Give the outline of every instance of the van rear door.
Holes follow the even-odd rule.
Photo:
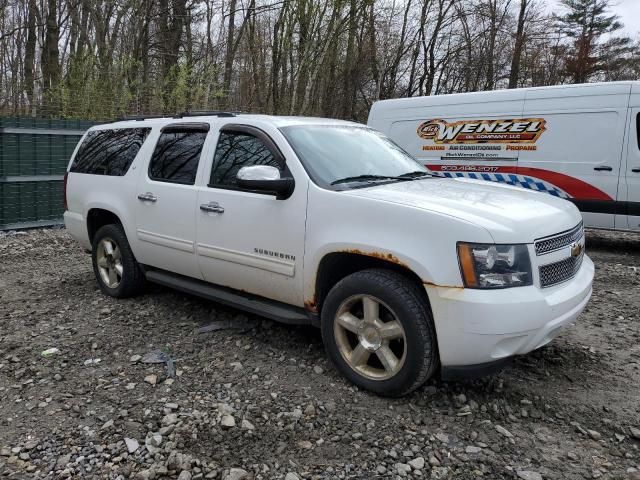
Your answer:
[[[634,107],[630,109],[629,130],[627,149],[627,155],[624,175],[621,179],[621,196],[626,195],[626,201],[624,204],[627,216],[627,225],[618,228],[627,228],[633,230],[640,230],[640,107]]]
[[[545,131],[532,149],[520,151],[518,173],[521,177],[529,179],[534,183],[539,182],[552,194],[572,201],[582,211],[586,226],[605,228],[621,228],[615,222],[616,214],[621,215],[618,191],[630,88],[630,84],[602,84],[598,85],[569,86],[562,88],[549,88],[531,89],[527,91],[524,108],[525,116],[540,118],[545,122]]]

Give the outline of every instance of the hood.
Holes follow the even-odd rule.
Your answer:
[[[580,212],[571,202],[548,194],[508,185],[473,179],[426,178],[426,179],[394,183],[352,190],[345,193],[357,196],[404,205],[461,219],[475,224],[488,230],[496,243],[531,243],[536,239],[561,232],[575,227],[581,220]],[[471,241],[474,239],[459,239]]]

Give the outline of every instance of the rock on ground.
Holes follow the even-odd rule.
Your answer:
[[[583,314],[548,346],[517,359],[497,375],[466,383],[442,383],[436,380],[403,399],[387,399],[360,391],[329,366],[318,329],[285,325],[155,285],[136,298],[114,299],[99,293],[89,258],[64,230],[45,229],[0,236],[0,474],[5,478],[155,479],[270,480],[350,478],[501,479],[541,480],[592,478],[637,480],[639,425],[640,372],[637,346],[640,342],[640,237],[621,233],[588,232],[587,251],[597,267],[593,295]],[[175,376],[169,379],[165,363],[144,363],[144,357],[158,351],[175,361]],[[199,333],[199,328],[214,322],[243,326]],[[59,353],[42,357],[43,351],[56,346]]]

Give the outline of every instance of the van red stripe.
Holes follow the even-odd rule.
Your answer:
[[[608,194],[588,183],[571,176],[557,172],[536,168],[525,167],[495,166],[496,170],[486,171],[478,170],[474,171],[468,170],[443,170],[443,167],[448,167],[451,165],[424,165],[428,168],[434,171],[447,171],[453,173],[478,173],[476,174],[489,173],[514,174],[531,176],[550,183],[563,190],[573,198],[580,199],[607,200],[614,200]]]

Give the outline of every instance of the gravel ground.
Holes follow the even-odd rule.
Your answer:
[[[319,330],[284,326],[183,294],[155,287],[139,299],[117,300],[99,294],[88,258],[63,230],[41,230],[0,236],[0,474],[10,478],[132,478],[227,479],[424,478],[617,479],[640,480],[640,236],[590,232],[587,249],[597,265],[594,296],[578,322],[547,347],[519,359],[497,376],[472,382],[446,384],[435,380],[406,398],[389,400],[358,390],[338,375],[325,358]],[[201,333],[197,329],[216,320],[230,320],[244,328]],[[144,363],[146,353],[172,362]],[[60,351],[45,357],[42,352],[52,347]],[[175,379],[170,376],[173,361]]]

